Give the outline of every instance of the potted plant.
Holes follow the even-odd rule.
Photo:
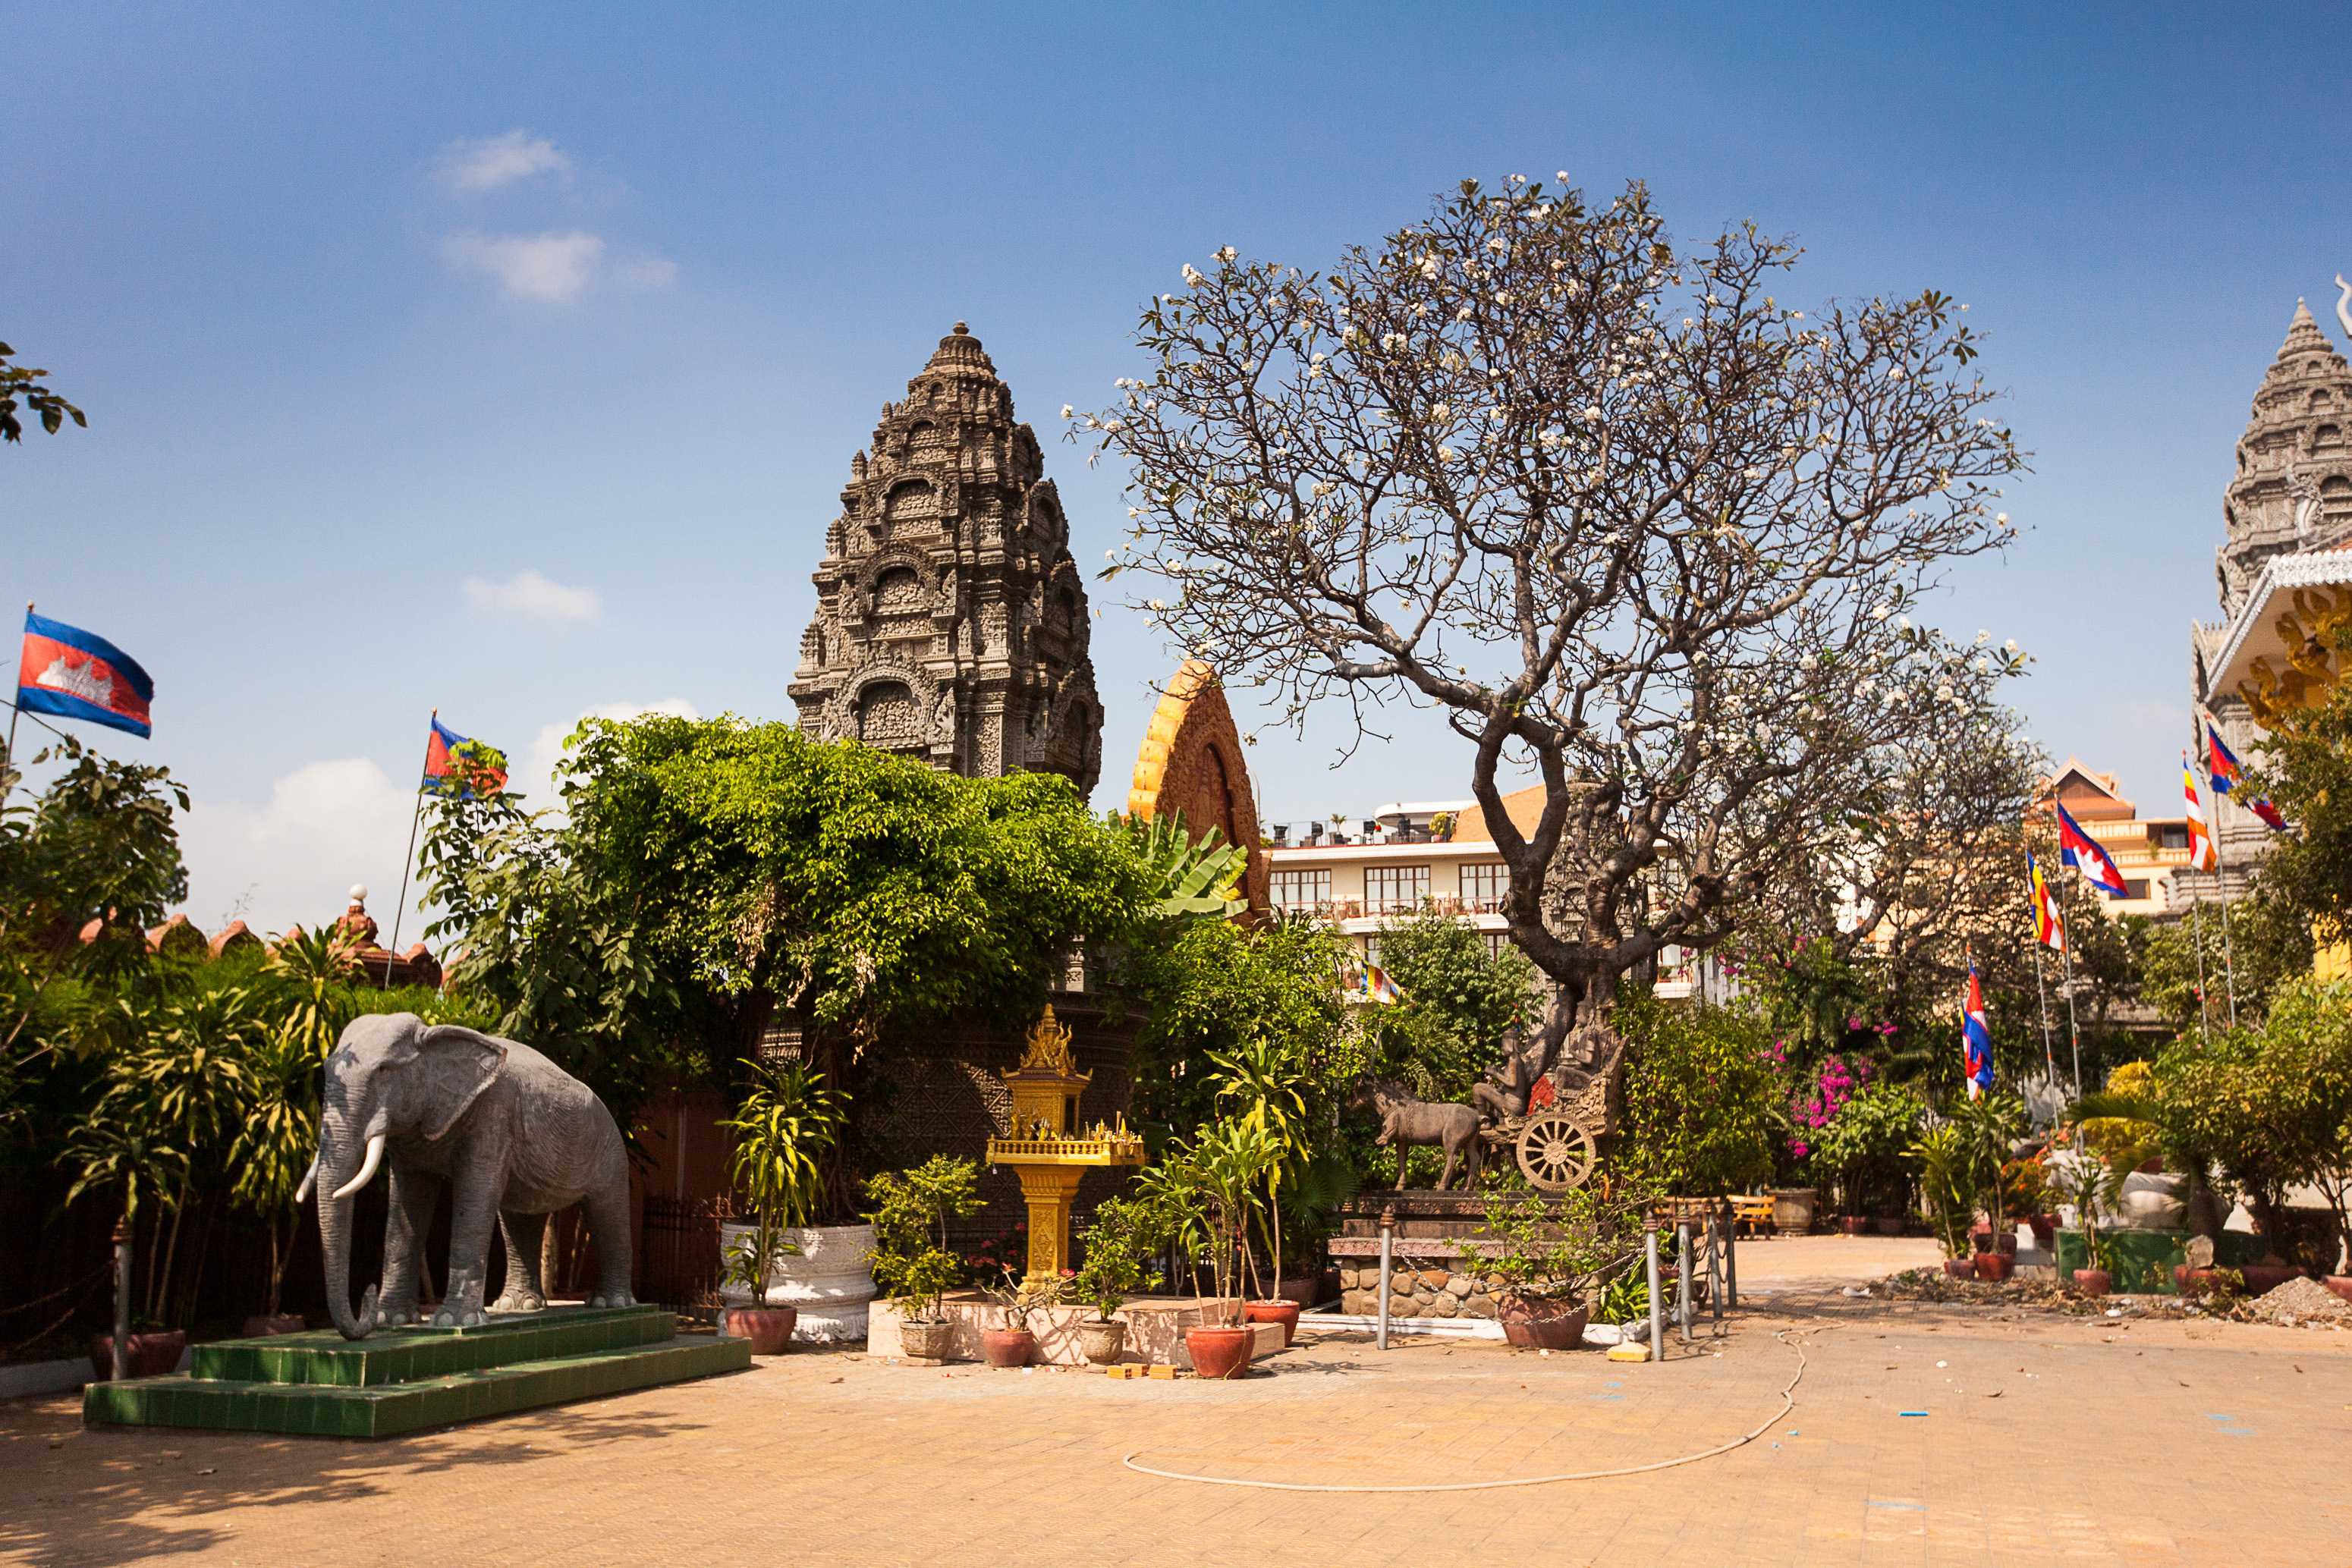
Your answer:
[[[1244,1314],[1250,1322],[1279,1322],[1284,1328],[1286,1348],[1294,1339],[1302,1302],[1289,1299],[1282,1288],[1282,1201],[1285,1180],[1301,1170],[1312,1155],[1307,1134],[1305,1053],[1295,1043],[1255,1033],[1226,1052],[1210,1054],[1218,1074],[1218,1098],[1240,1103],[1239,1121],[1265,1145],[1263,1200],[1253,1202],[1266,1245],[1272,1277],[1271,1288],[1257,1276],[1255,1252],[1249,1250],[1246,1229],[1242,1239],[1255,1296],[1244,1304]]]
[[[1514,1197],[1490,1194],[1486,1204],[1485,1231],[1491,1239],[1461,1242],[1465,1270],[1486,1273],[1502,1304],[1501,1320],[1507,1340],[1521,1348],[1570,1349],[1580,1345],[1591,1312],[1586,1298],[1598,1270],[1613,1253],[1605,1232],[1610,1228],[1592,1188],[1577,1188],[1550,1202],[1530,1191]]]
[[[982,1206],[977,1192],[978,1165],[971,1160],[937,1155],[920,1166],[904,1172],[877,1174],[866,1183],[867,1195],[877,1207],[868,1217],[877,1240],[868,1260],[877,1281],[898,1299],[901,1309],[900,1339],[905,1354],[920,1359],[945,1360],[952,1337],[952,1327],[941,1307],[946,1291],[960,1282],[961,1263],[947,1248],[949,1218],[976,1213]]]
[[[751,1340],[755,1354],[782,1354],[791,1341],[798,1315],[793,1306],[771,1304],[769,1291],[779,1257],[798,1254],[798,1245],[783,1234],[785,1228],[803,1223],[817,1201],[824,1179],[820,1158],[833,1145],[840,1120],[839,1099],[804,1062],[778,1069],[754,1065],[754,1084],[734,1117],[718,1124],[734,1135],[730,1176],[751,1224],[741,1228],[728,1252],[726,1283],[748,1291],[749,1305],[724,1312],[725,1333]]]
[[[1069,1294],[1096,1307],[1097,1318],[1077,1324],[1081,1349],[1091,1364],[1112,1365],[1122,1360],[1127,1323],[1114,1317],[1129,1294],[1155,1288],[1162,1277],[1148,1266],[1148,1260],[1168,1239],[1169,1227],[1160,1206],[1139,1197],[1107,1200],[1097,1206],[1091,1223],[1083,1235],[1084,1260],[1068,1285]]]
[[[1145,1189],[1167,1206],[1179,1237],[1196,1251],[1204,1243],[1210,1255],[1215,1294],[1213,1311],[1221,1321],[1186,1329],[1186,1345],[1197,1375],[1207,1379],[1245,1376],[1254,1346],[1254,1331],[1242,1322],[1235,1254],[1246,1242],[1247,1223],[1260,1181],[1276,1152],[1264,1130],[1233,1119],[1203,1128],[1191,1145],[1171,1145],[1159,1167],[1146,1174]]]

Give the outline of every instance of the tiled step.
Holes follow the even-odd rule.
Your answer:
[[[675,1315],[657,1306],[613,1309],[557,1308],[536,1313],[499,1316],[488,1324],[470,1328],[413,1326],[381,1328],[366,1339],[348,1342],[333,1330],[200,1344],[193,1352],[189,1372],[195,1380],[357,1387],[394,1385],[502,1365],[607,1352],[667,1341],[675,1333]]]
[[[295,1384],[180,1375],[89,1385],[85,1391],[84,1421],[373,1438],[745,1368],[751,1364],[748,1339],[695,1336],[604,1352],[509,1364],[398,1384],[344,1385]]]

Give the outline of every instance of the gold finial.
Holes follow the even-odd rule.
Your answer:
[[[1021,1064],[1021,1071],[1044,1071],[1066,1076],[1077,1076],[1075,1061],[1069,1047],[1071,1032],[1067,1027],[1058,1024],[1050,1003],[1045,1006],[1043,1017],[1029,1033],[1026,1051]]]

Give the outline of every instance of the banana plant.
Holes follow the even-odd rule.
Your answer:
[[[1166,921],[1197,918],[1232,918],[1246,906],[1240,884],[1248,864],[1248,851],[1241,845],[1223,843],[1222,831],[1213,827],[1195,843],[1188,833],[1182,811],[1167,816],[1114,818],[1115,824],[1123,827],[1139,855],[1152,871],[1159,895],[1150,908],[1152,917]]]

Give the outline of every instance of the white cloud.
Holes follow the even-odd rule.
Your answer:
[[[622,266],[617,271],[617,279],[624,287],[644,290],[667,289],[675,282],[677,269],[675,262],[667,259],[654,258]]]
[[[198,799],[181,826],[181,843],[191,878],[190,917],[211,935],[235,912],[258,932],[274,932],[299,924],[313,928],[341,915],[353,883],[370,886],[369,908],[383,926],[380,939],[389,943],[415,799],[371,758],[314,761],[276,780],[267,806]],[[421,936],[423,921],[412,910],[401,924],[403,947]]]
[[[675,696],[647,705],[615,703],[601,705],[582,711],[571,721],[545,725],[540,731],[520,767],[514,771],[509,787],[534,799],[532,804],[541,808],[558,804],[551,792],[551,775],[563,752],[563,743],[582,720],[592,717],[624,721],[648,714],[663,714],[694,720],[702,716],[692,704]]]
[[[487,273],[500,278],[503,296],[560,305],[575,303],[594,279],[605,246],[602,238],[576,230],[567,234],[490,238],[474,234],[451,235],[444,242],[444,255],[450,264],[462,269]]]
[[[544,622],[594,621],[602,612],[601,597],[593,588],[564,586],[548,580],[533,570],[526,570],[505,582],[494,583],[479,578],[467,578],[462,585],[468,602],[477,609]]]
[[[545,138],[531,139],[520,128],[502,136],[452,143],[443,153],[437,170],[440,180],[453,191],[467,193],[490,190],[544,172],[570,173],[573,162]]]

